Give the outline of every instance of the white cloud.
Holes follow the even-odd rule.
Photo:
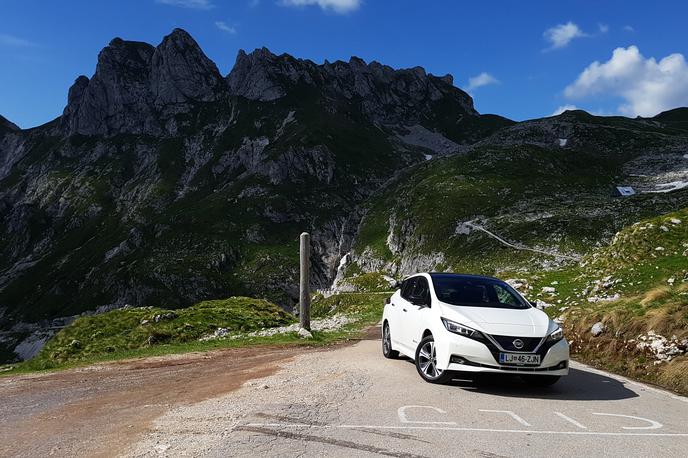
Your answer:
[[[282,4],[286,6],[307,6],[316,5],[325,10],[331,10],[337,13],[342,14],[348,13],[356,10],[361,6],[362,0],[282,0]]]
[[[635,45],[627,48],[618,48],[614,50],[611,58],[606,62],[595,61],[584,70],[573,83],[565,88],[564,95],[570,99],[580,99],[600,94],[619,97],[625,101],[617,108],[620,113],[629,116],[653,116],[662,111],[680,106],[688,106],[688,64],[682,54],[676,53],[667,56],[658,61],[654,58],[645,58]]]
[[[205,10],[211,9],[215,7],[211,0],[156,0],[157,3],[179,7],[194,9]]]
[[[12,35],[4,34],[0,34],[0,46],[13,47],[25,48],[32,47],[38,46],[32,42]]]
[[[635,32],[635,30],[632,26],[628,25],[626,25],[622,28],[626,31],[629,32]]]
[[[232,34],[236,34],[237,30],[235,26],[229,25],[226,22],[222,21],[215,21],[215,26],[220,30],[227,33]]]
[[[555,26],[546,30],[543,34],[544,38],[551,43],[551,47],[548,49],[558,49],[567,46],[573,39],[588,36],[574,23],[570,21],[568,23]]]
[[[598,28],[600,33],[603,34],[607,33],[609,30],[609,26],[606,24],[602,23],[598,23]]]
[[[486,72],[483,72],[473,77],[469,78],[468,83],[464,89],[468,92],[472,91],[480,87],[496,84],[500,83],[498,79]]]
[[[556,116],[561,114],[565,112],[565,111],[574,110],[578,110],[579,108],[575,105],[570,104],[567,104],[560,106],[549,116]]]

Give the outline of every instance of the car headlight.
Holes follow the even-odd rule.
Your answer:
[[[478,331],[471,328],[447,319],[443,318],[442,317],[442,321],[446,329],[450,332],[466,337],[474,339],[478,339],[482,338],[482,334]]]
[[[564,338],[562,327],[558,327],[556,330],[549,334],[548,338],[547,336],[547,341],[550,342],[556,342]]]

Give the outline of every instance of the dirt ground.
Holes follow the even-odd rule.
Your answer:
[[[126,449],[147,431],[152,421],[175,407],[195,403],[233,391],[250,379],[271,375],[297,354],[322,350],[308,347],[262,346],[257,347],[217,350],[208,352],[122,361],[57,372],[0,378],[0,456],[113,456]]]

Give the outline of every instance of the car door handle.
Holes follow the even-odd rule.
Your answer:
[[[407,309],[405,308],[401,309],[404,311],[402,312],[407,312]]]

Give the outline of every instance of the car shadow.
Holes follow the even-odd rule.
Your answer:
[[[459,372],[447,385],[456,387],[468,391],[478,392],[497,396],[542,399],[592,401],[619,400],[640,397],[637,393],[627,388],[621,381],[589,370],[574,368],[570,368],[568,376],[563,376],[556,384],[549,386],[536,386],[530,385],[517,375],[493,373],[484,373],[478,374],[466,372]],[[402,356],[401,359],[415,366],[413,359]]]
[[[563,377],[554,385],[542,387],[530,385],[518,376],[499,374],[482,374],[478,377],[469,373],[458,373],[449,385],[469,391],[473,391],[497,396],[562,400],[591,401],[618,400],[639,397],[637,393],[629,389],[620,381],[588,370],[571,368],[568,375]]]

